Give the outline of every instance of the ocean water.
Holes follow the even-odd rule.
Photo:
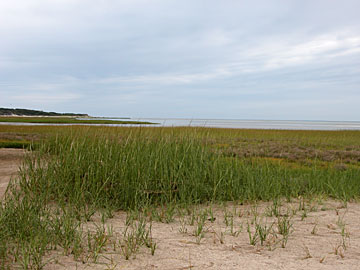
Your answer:
[[[143,121],[157,123],[154,125],[140,125],[142,126],[175,127],[185,126],[198,127],[226,128],[247,129],[273,129],[296,130],[360,130],[360,121],[311,121],[289,120],[247,120],[225,119],[196,119],[174,118],[126,118],[128,119],[120,118],[102,118],[100,119],[115,120],[122,120]],[[0,123],[6,125],[85,125],[83,124],[50,124],[16,123]],[[104,124],[103,124],[94,124],[98,126],[140,126],[138,125]]]
[[[260,129],[279,129],[302,130],[360,130],[360,121],[303,121],[281,120],[247,120],[225,119],[189,119],[167,118],[132,118],[128,120],[143,121],[158,123],[158,126],[182,126],[203,127],[226,128]]]

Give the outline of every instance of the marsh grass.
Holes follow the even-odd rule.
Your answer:
[[[289,236],[293,231],[293,224],[289,215],[284,215],[282,216],[278,216],[277,219],[277,227],[278,233],[282,236],[281,243],[281,247],[284,248],[286,247],[288,240]]]
[[[325,193],[333,197],[348,200],[357,196],[358,181],[353,180],[360,175],[358,170],[335,171],[329,168],[320,168],[314,167],[310,170],[294,169],[288,169],[271,162],[264,163],[256,160],[228,159],[211,151],[210,146],[200,142],[191,135],[180,137],[167,134],[157,137],[136,132],[120,138],[95,135],[85,136],[74,135],[54,138],[39,151],[39,155],[35,162],[47,154],[51,157],[44,168],[32,170],[32,174],[44,174],[43,179],[53,179],[53,184],[46,189],[56,200],[79,201],[83,204],[93,204],[97,207],[105,207],[111,203],[120,209],[135,208],[149,204],[180,203],[197,203],[209,201],[260,200],[270,200],[278,197],[287,196],[294,197]],[[35,175],[36,182],[41,177]]]
[[[122,254],[127,261],[133,256],[135,256],[139,249],[143,246],[145,246],[150,249],[152,255],[154,255],[157,245],[155,241],[153,240],[151,232],[152,228],[152,224],[150,221],[149,225],[144,216],[140,215],[138,220],[133,220],[127,224],[123,233],[123,237],[119,240],[119,244]]]
[[[280,198],[307,198],[324,195],[345,201],[358,198],[360,191],[360,173],[356,164],[343,170],[336,169],[332,166],[319,166],[316,160],[311,166],[286,166],[281,162],[254,155],[249,157],[228,156],[216,145],[219,140],[256,142],[262,138],[275,141],[279,134],[288,139],[296,135],[294,141],[300,145],[319,144],[323,149],[337,141],[340,149],[346,148],[346,142],[340,133],[320,133],[330,135],[328,141],[318,133],[267,131],[237,131],[179,128],[172,129],[136,128],[125,129],[103,128],[83,128],[56,129],[51,127],[53,135],[47,135],[25,159],[18,178],[10,184],[6,195],[0,206],[0,259],[0,269],[16,265],[24,269],[42,269],[47,262],[43,260],[45,254],[61,248],[64,255],[72,256],[77,260],[85,260],[90,257],[95,262],[111,241],[102,228],[88,232],[82,230],[82,224],[91,221],[95,213],[101,212],[103,224],[116,210],[124,210],[130,213],[126,223],[128,227],[118,241],[125,259],[133,257],[141,246],[148,247],[153,255],[156,249],[156,243],[151,236],[151,219],[169,223],[174,221],[178,207],[189,209],[189,225],[195,226],[194,232],[199,244],[204,236],[206,219],[215,220],[210,211],[205,214],[198,213],[187,206],[208,202],[214,203],[230,201],[273,201],[267,215],[278,217],[278,231],[284,238],[284,247],[291,229],[291,221],[281,214]],[[264,244],[273,230],[272,226],[261,222],[255,212],[255,218],[252,222],[253,229],[248,222],[249,242],[254,245],[259,241]],[[230,228],[231,234],[235,234],[234,223],[235,213],[226,213],[224,221]],[[151,211],[150,220],[138,214],[141,208]],[[307,214],[308,206],[300,199],[299,210]],[[348,132],[350,143],[355,145],[357,133]],[[46,133],[45,128],[31,128],[40,131]],[[13,132],[19,132],[20,128],[12,127]],[[310,133],[315,137],[308,138]]]
[[[29,149],[31,145],[31,142],[27,141],[1,141],[0,139],[0,148],[10,148]]]

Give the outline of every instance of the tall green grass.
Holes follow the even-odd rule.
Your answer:
[[[137,208],[149,204],[158,204],[171,202],[184,203],[198,203],[208,201],[241,200],[269,200],[280,196],[291,197],[323,193],[336,198],[348,199],[358,197],[360,190],[360,171],[352,168],[343,171],[313,166],[309,168],[287,168],[275,163],[254,159],[239,159],[225,157],[218,153],[208,144],[206,139],[200,140],[190,132],[179,135],[168,133],[153,135],[140,129],[121,136],[105,136],[100,133],[65,135],[54,137],[42,145],[36,155],[27,161],[20,185],[23,189],[30,188],[29,192],[46,193],[49,199],[62,203],[74,202],[99,207],[106,207],[110,205],[119,209]]]

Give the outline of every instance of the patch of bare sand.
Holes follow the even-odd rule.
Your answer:
[[[268,217],[271,203],[262,203],[257,206],[258,220],[261,224],[270,224],[274,222],[273,229],[274,235],[270,236],[263,246],[258,242],[255,246],[249,244],[249,235],[247,231],[247,226],[249,222],[252,232],[254,227],[251,223],[254,219],[255,207],[251,205],[229,205],[225,208],[218,206],[213,208],[216,220],[212,222],[207,220],[205,224],[205,234],[199,245],[194,234],[195,226],[189,225],[189,217],[178,217],[171,224],[152,222],[152,235],[158,247],[153,257],[148,249],[142,248],[135,258],[126,261],[119,248],[115,252],[111,246],[101,257],[98,264],[75,262],[70,255],[57,258],[60,264],[50,263],[45,269],[160,269],[164,270],[183,269],[321,269],[360,269],[360,203],[348,203],[347,208],[343,207],[342,202],[328,201],[308,204],[304,215],[304,210],[299,210],[299,201],[282,205],[282,213],[288,212],[294,214],[291,219],[292,229],[285,248],[281,248],[281,236],[277,233],[276,217]],[[112,226],[115,235],[120,235],[125,227],[126,213],[120,212],[107,222],[107,226]],[[234,229],[232,234],[230,225],[226,226],[224,219],[224,213],[233,217]]]
[[[5,192],[9,182],[11,178],[15,176],[18,172],[19,167],[23,159],[24,153],[25,155],[25,150],[21,149],[16,149],[0,148],[0,198],[3,196]]]

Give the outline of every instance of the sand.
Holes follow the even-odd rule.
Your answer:
[[[7,186],[9,182],[12,177],[16,176],[19,167],[22,161],[25,151],[21,149],[12,149],[0,148],[0,198],[3,196],[6,190]]]
[[[256,246],[250,245],[247,229],[247,222],[251,222],[253,218],[252,212],[253,206],[247,205],[235,205],[237,213],[242,212],[244,216],[233,219],[238,229],[242,223],[243,229],[238,235],[231,235],[230,228],[224,225],[224,207],[219,207],[215,212],[216,222],[206,221],[205,237],[198,244],[194,233],[194,226],[186,226],[187,232],[179,232],[184,229],[181,222],[176,221],[169,224],[157,222],[153,222],[152,234],[158,246],[153,257],[149,250],[143,247],[134,259],[126,260],[118,249],[115,253],[110,247],[99,261],[102,264],[83,264],[72,260],[68,257],[58,258],[63,266],[54,264],[48,265],[47,269],[162,269],[283,269],[360,269],[360,230],[359,225],[360,207],[359,203],[348,203],[346,209],[341,202],[327,200],[316,206],[302,221],[302,211],[292,218],[292,230],[285,248],[281,248],[280,238],[271,237],[262,247],[259,242]],[[118,213],[106,224],[112,226],[114,232],[120,235],[125,226],[126,213]],[[262,202],[258,207],[258,211],[264,213],[268,204]],[[341,221],[345,226],[345,236],[341,236]],[[294,207],[298,205],[296,202],[291,204],[283,204],[283,207]],[[263,217],[263,222],[269,221],[275,217]],[[227,205],[228,211],[233,211],[234,205]],[[221,242],[221,231],[224,235]]]
[[[46,258],[49,262],[44,269],[170,269],[295,269],[360,269],[360,204],[353,202],[346,205],[342,202],[326,199],[307,202],[305,207],[308,211],[305,218],[303,210],[299,210],[300,200],[295,198],[291,203],[283,202],[281,208],[282,215],[288,211],[295,215],[291,218],[292,229],[285,247],[281,248],[281,236],[276,234],[277,228],[273,227],[274,235],[270,236],[263,246],[258,243],[254,246],[249,244],[247,226],[248,222],[252,230],[254,226],[250,222],[254,220],[255,206],[229,203],[225,206],[216,205],[212,207],[216,219],[212,222],[207,220],[205,224],[205,233],[199,244],[194,233],[195,226],[188,225],[189,217],[176,217],[170,224],[152,221],[152,235],[157,245],[154,257],[147,248],[141,248],[135,257],[126,261],[119,248],[115,252],[109,244],[106,251],[101,255],[97,264],[75,261],[71,255],[63,256],[60,251],[55,252]],[[9,179],[16,174],[24,151],[12,149],[0,149],[0,194],[4,193]],[[116,212],[113,218],[107,221],[106,226],[113,228],[114,235],[121,235],[125,227],[126,212]],[[256,210],[260,217],[260,224],[270,224],[277,219],[266,215],[271,207],[271,203],[262,202],[257,205]],[[231,235],[230,226],[226,226],[224,218],[225,213],[233,216],[235,233]],[[99,224],[99,216],[94,216],[92,221],[83,227],[93,229],[95,223]],[[208,210],[210,206],[200,206],[197,211]]]

